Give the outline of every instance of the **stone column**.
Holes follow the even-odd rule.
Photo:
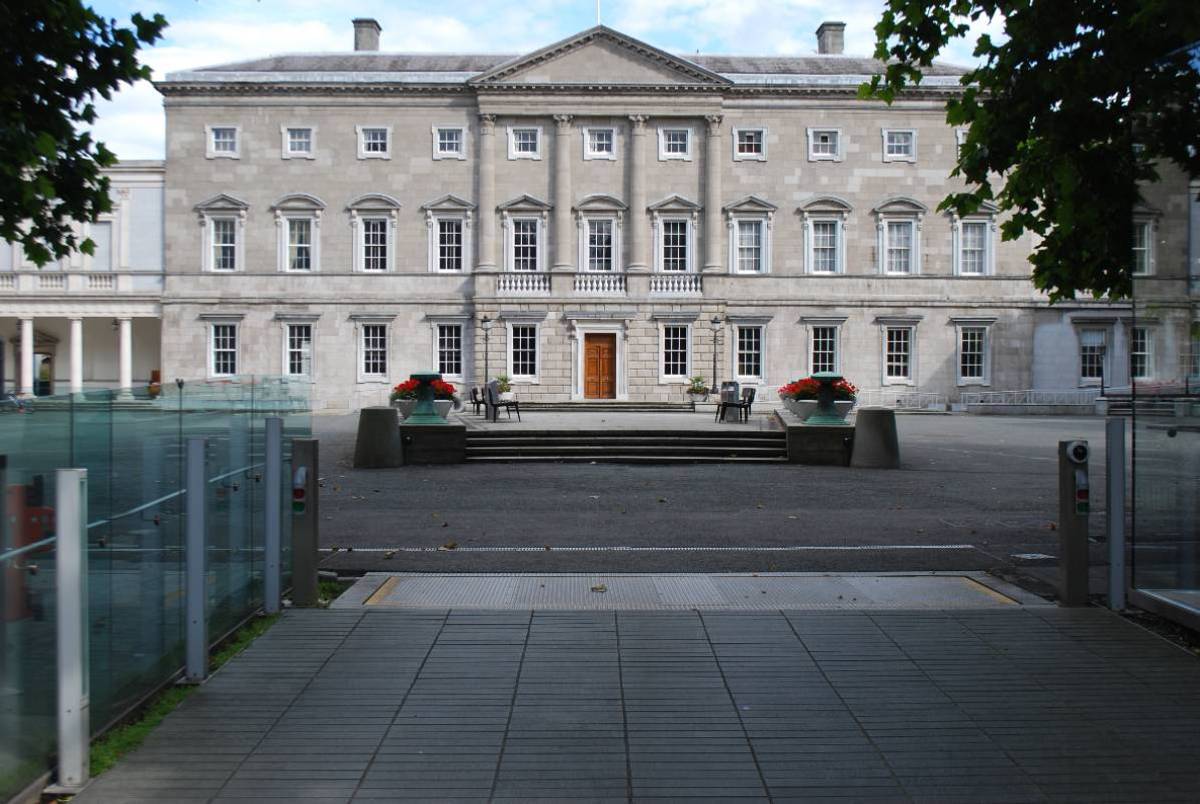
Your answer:
[[[629,162],[630,166],[629,187],[629,208],[628,229],[629,257],[628,270],[631,272],[648,271],[647,245],[646,155],[646,115],[630,115],[631,133],[629,144]]]
[[[496,243],[495,154],[495,114],[479,114],[478,167],[478,198],[479,212],[477,269],[489,271],[496,269]]]
[[[70,393],[80,393],[83,389],[83,347],[82,318],[70,318]]]
[[[555,140],[555,157],[553,183],[554,199],[553,221],[554,225],[554,260],[553,271],[564,272],[573,270],[575,260],[572,255],[573,234],[571,224],[571,178],[570,139],[572,131],[572,116],[564,114],[553,115],[556,129]]]
[[[34,331],[32,318],[21,318],[20,323],[20,360],[19,391],[21,396],[25,397],[32,396],[34,391]]]
[[[704,273],[722,271],[724,261],[721,252],[721,146],[722,139],[720,129],[723,117],[719,115],[707,115],[707,124],[706,153],[704,169]]]
[[[119,341],[118,345],[119,357],[119,388],[123,391],[132,388],[132,341],[131,318],[119,318]]]

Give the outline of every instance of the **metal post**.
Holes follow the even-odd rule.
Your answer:
[[[246,472],[240,472],[220,482],[223,488],[217,492],[224,492],[229,516],[229,528],[222,533],[220,529],[214,529],[209,557],[224,564],[225,573],[230,585],[228,594],[236,600],[239,608],[245,608],[251,594],[250,583],[251,575],[249,550],[251,546],[247,511],[251,491],[246,486]],[[247,416],[242,422],[235,416],[229,426],[228,465],[230,472],[253,463],[251,452],[248,448],[249,439],[247,429],[252,425]],[[220,576],[222,572],[218,567],[215,572]]]
[[[142,667],[150,668],[163,655],[164,623],[166,617],[163,604],[164,599],[165,563],[163,555],[162,506],[152,506],[143,511],[139,538],[140,554],[138,577],[139,597],[141,608],[141,643],[136,653],[140,654]],[[142,443],[142,500],[149,501],[161,497],[163,473],[163,441],[158,435],[148,435]]]
[[[319,597],[318,576],[319,511],[318,504],[318,439],[292,439],[292,495],[292,558],[293,562],[292,593],[293,604],[297,606],[316,606]]]
[[[56,589],[57,624],[58,744],[58,780],[60,791],[79,790],[87,783],[89,771],[89,705],[87,551],[86,533],[87,509],[87,469],[58,469],[56,474],[57,498]]]
[[[265,483],[264,590],[264,610],[269,614],[279,613],[281,604],[281,562],[282,474],[283,455],[282,444],[283,420],[279,417],[270,417],[265,420],[265,462],[264,479]]]
[[[1106,423],[1106,457],[1107,487],[1106,502],[1110,573],[1109,580],[1109,608],[1115,610],[1125,609],[1126,580],[1125,575],[1125,474],[1125,420],[1120,417],[1109,417]]]
[[[200,683],[204,681],[207,671],[206,572],[205,540],[206,532],[206,488],[205,465],[206,439],[192,436],[187,442],[185,485],[186,499],[185,563],[186,567],[185,598],[186,613],[185,682]]]
[[[1088,515],[1090,503],[1090,493],[1088,475],[1088,446],[1086,440],[1059,441],[1059,544],[1060,606],[1084,606],[1088,604],[1089,584]]]

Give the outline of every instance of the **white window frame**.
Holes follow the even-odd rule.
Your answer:
[[[426,216],[428,236],[428,272],[446,275],[459,275],[471,273],[472,268],[472,216],[469,210],[457,211],[441,211],[427,210]],[[457,270],[445,269],[441,268],[441,221],[459,221],[462,228],[461,253],[461,267]]]
[[[764,125],[757,127],[733,127],[732,145],[733,153],[733,161],[767,161],[767,140],[768,130]],[[742,133],[757,132],[761,139],[761,151],[757,154],[744,154],[739,151],[739,141]]]
[[[1157,228],[1157,222],[1155,218],[1144,216],[1138,216],[1133,222],[1134,232],[1140,228],[1145,232],[1146,240],[1145,246],[1146,262],[1146,271],[1137,271],[1136,263],[1131,263],[1131,275],[1135,277],[1144,277],[1153,276],[1156,271],[1155,239]],[[1135,253],[1131,245],[1131,255]]]
[[[730,323],[731,331],[731,344],[730,355],[732,359],[731,374],[741,385],[761,385],[766,383],[767,369],[767,326],[765,322],[748,322],[735,320]],[[759,333],[759,375],[741,375],[739,368],[741,352],[739,329],[757,329]]]
[[[578,264],[580,272],[601,275],[613,275],[625,272],[621,257],[622,251],[621,234],[623,215],[619,210],[611,212],[598,212],[580,213],[578,217]],[[611,246],[611,268],[607,271],[592,270],[590,258],[590,234],[591,222],[608,221],[612,227]]]
[[[376,159],[391,160],[393,137],[393,127],[389,125],[361,124],[356,126],[357,156],[359,160]],[[380,152],[366,150],[365,134],[366,130],[385,130],[387,150]]]
[[[207,365],[209,378],[225,378],[238,376],[238,369],[242,368],[241,363],[241,352],[240,321],[224,320],[208,321],[208,356]],[[217,372],[216,367],[216,327],[233,327],[234,345],[234,372]]]
[[[541,160],[544,140],[542,126],[528,125],[508,125],[507,130],[508,160],[519,160],[523,159],[534,160]],[[536,131],[536,149],[532,152],[521,152],[516,149],[516,138],[514,134],[518,131]]]
[[[206,159],[241,159],[242,129],[240,125],[226,124],[206,124],[205,129]],[[218,151],[215,147],[215,130],[234,130],[234,151]]]
[[[1080,387],[1100,386],[1102,382],[1110,384],[1114,378],[1111,371],[1113,345],[1112,324],[1086,323],[1080,323],[1075,326],[1078,346],[1076,361],[1076,373]],[[1103,351],[1100,362],[1101,377],[1084,377],[1082,361],[1084,348],[1083,334],[1088,331],[1094,331],[1102,334]]]
[[[443,373],[443,379],[449,382],[461,384],[466,382],[466,377],[470,371],[470,337],[473,330],[469,325],[470,321],[469,317],[429,317],[431,336],[431,365],[435,371],[441,372],[441,364],[440,331],[441,327],[451,326],[459,328],[459,353],[460,373]]]
[[[617,156],[618,140],[616,128],[609,126],[581,127],[583,147],[583,160],[616,160]],[[597,151],[592,149],[591,133],[605,131],[610,133],[612,148],[611,152]]]
[[[362,318],[356,320],[355,334],[356,338],[356,375],[358,383],[386,383],[392,366],[391,343],[391,318]],[[382,326],[384,330],[384,371],[378,374],[372,373],[368,374],[365,369],[367,326]]]
[[[883,163],[894,162],[902,162],[913,163],[917,162],[918,144],[918,133],[915,129],[881,128],[882,144],[882,159]],[[906,155],[902,154],[889,154],[888,146],[889,134],[908,134],[911,138],[911,153]]]
[[[202,268],[204,272],[220,274],[238,273],[244,270],[245,211],[238,210],[222,211],[214,210],[204,212],[203,247]],[[234,269],[219,269],[215,267],[214,241],[216,230],[214,223],[218,220],[229,220],[234,222],[235,247],[234,252]]]
[[[687,381],[692,372],[693,327],[691,321],[669,320],[659,320],[658,352],[659,384],[676,384]],[[666,373],[666,327],[682,327],[685,331],[685,348],[684,371],[677,375],[670,375]]]
[[[695,215],[687,213],[665,213],[656,215],[653,222],[655,258],[655,272],[660,274],[681,275],[692,274],[696,272],[696,228]],[[686,266],[685,271],[664,271],[664,265],[665,233],[663,224],[668,221],[681,221],[685,223],[687,239]]]
[[[305,275],[318,272],[320,267],[320,210],[304,211],[276,211],[277,233],[277,270],[282,273]],[[310,224],[310,268],[306,270],[292,269],[290,263],[290,224],[291,220],[307,220]]]
[[[317,127],[312,125],[281,124],[281,159],[301,159],[314,160],[317,144]],[[310,151],[291,151],[291,141],[289,132],[292,130],[308,130],[310,139]]]
[[[806,129],[807,141],[807,157],[809,162],[824,161],[841,162],[844,158],[844,143],[843,134],[841,128],[825,127],[811,127]],[[815,148],[817,134],[834,133],[836,140],[835,153],[831,154],[816,153]]]
[[[373,206],[366,204],[360,206],[353,206],[349,208],[353,238],[352,272],[372,275],[379,274],[391,274],[394,270],[396,255],[396,234],[399,209],[393,206]],[[386,267],[384,271],[365,270],[364,219],[386,219],[389,223],[385,228],[387,239]]]
[[[954,217],[952,221],[952,248],[953,268],[955,276],[966,277],[979,277],[995,275],[995,265],[996,221],[994,215],[972,215],[964,218]],[[962,258],[965,239],[963,235],[963,227],[969,224],[984,225],[984,244],[982,270],[980,273],[968,273],[963,270],[964,262]]]
[[[882,275],[893,277],[917,276],[921,274],[921,221],[919,216],[909,215],[880,215],[877,232],[878,236],[878,272]],[[890,239],[890,225],[905,223],[910,224],[912,234],[910,247],[909,272],[892,271],[888,269],[888,254]]]
[[[911,320],[877,319],[880,326],[880,370],[881,386],[916,386],[918,374],[918,343],[917,338],[918,322]],[[892,330],[908,330],[908,369],[909,375],[905,377],[893,377],[888,375],[888,333]]]
[[[315,347],[316,337],[315,322],[308,320],[285,320],[280,320],[282,331],[282,361],[281,372],[282,376],[289,377],[307,378],[311,380],[315,378],[316,351]],[[309,327],[308,373],[294,373],[290,372],[291,342],[290,338],[291,332],[291,327],[304,326]]]
[[[541,343],[542,322],[536,321],[510,320],[505,322],[507,331],[506,354],[506,366],[508,375],[512,381],[534,384],[538,384],[543,357],[543,351]],[[534,337],[535,359],[535,373],[531,375],[519,375],[515,373],[513,357],[514,345],[514,327],[533,327],[535,331]]]
[[[805,237],[806,241],[805,260],[806,273],[816,275],[832,276],[845,273],[844,217],[839,215],[823,215],[815,214],[805,219]],[[817,270],[815,228],[818,224],[823,225],[832,224],[834,228],[834,266],[832,271]]]
[[[432,159],[437,160],[465,160],[467,156],[467,129],[462,126],[433,125],[431,129],[432,135]],[[459,151],[446,151],[441,148],[441,131],[457,131],[459,135]]]
[[[842,326],[845,322],[846,318],[813,318],[802,320],[807,330],[807,364],[810,375],[817,372],[814,359],[816,340],[816,328],[829,328],[834,330],[834,371],[840,373],[842,369]]]
[[[762,276],[770,274],[772,265],[773,216],[770,214],[729,212],[727,222],[729,248],[728,257],[730,274],[744,276]],[[740,231],[742,223],[758,223],[760,238],[759,271],[746,271],[741,269],[739,255]]]
[[[992,323],[988,321],[963,320],[954,322],[956,342],[955,351],[955,365],[956,383],[958,387],[975,386],[987,387],[991,385],[992,361]],[[963,347],[964,333],[968,330],[982,330],[983,334],[982,347],[981,377],[967,377],[962,374],[963,358]]]
[[[538,211],[525,212],[518,211],[510,213],[506,211],[503,222],[505,234],[505,268],[508,273],[539,274],[545,272],[546,248],[546,217],[544,212]],[[516,270],[515,239],[515,222],[520,221],[532,221],[536,222],[536,265],[534,271]]]
[[[963,128],[954,129],[955,145],[955,157],[956,161],[961,155],[962,148],[966,141],[968,133],[968,130]]]
[[[658,150],[658,161],[671,161],[675,160],[686,161],[692,161],[693,155],[694,132],[691,127],[680,125],[662,125],[657,128]],[[686,133],[686,151],[682,153],[667,153],[667,132],[681,132]]]
[[[1153,380],[1155,376],[1155,359],[1154,328],[1146,325],[1135,325],[1129,327],[1127,335],[1129,362],[1129,374],[1131,382]],[[1141,353],[1145,356],[1145,373],[1141,376],[1135,376],[1133,372],[1134,344],[1134,332],[1139,330],[1144,333],[1145,341],[1145,351]]]

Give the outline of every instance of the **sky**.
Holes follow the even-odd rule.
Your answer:
[[[281,53],[349,51],[353,48],[352,17],[373,17],[382,24],[381,50],[399,52],[450,52],[521,53],[536,50],[596,24],[596,0],[523,0],[518,4],[497,1],[433,4],[426,0],[353,0],[345,6],[325,0],[93,0],[96,12],[126,25],[133,12],[164,14],[170,24],[161,40],[140,55],[158,79],[170,72]],[[883,10],[883,0],[841,0],[833,13],[827,0],[601,0],[601,21],[611,27],[676,54],[805,55],[816,51],[815,30],[821,22],[832,18],[846,23],[846,54],[869,55],[873,49],[873,28]],[[93,133],[122,159],[162,159],[164,123],[160,96],[148,82],[141,82],[97,103],[98,120]],[[972,65],[973,36],[950,47],[941,60]]]

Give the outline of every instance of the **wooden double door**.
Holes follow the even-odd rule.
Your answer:
[[[584,334],[584,396],[588,399],[616,399],[616,334]]]

